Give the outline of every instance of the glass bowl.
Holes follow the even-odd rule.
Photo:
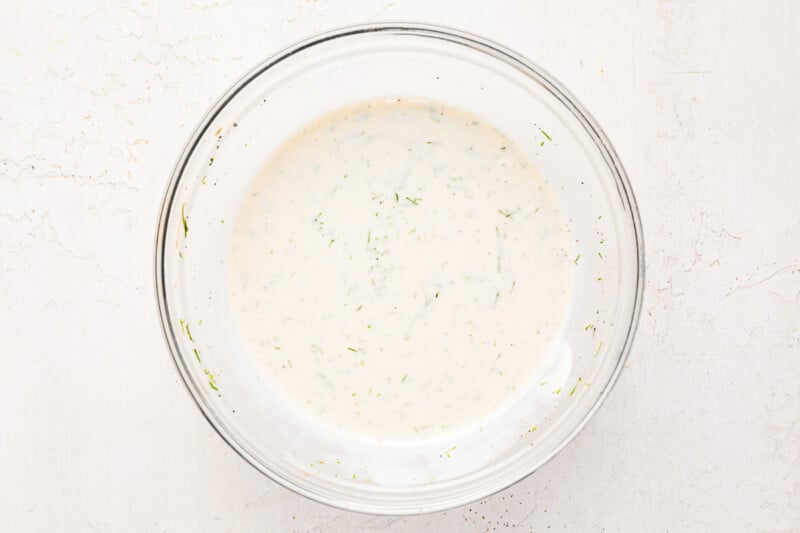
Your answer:
[[[240,456],[271,479],[300,494],[340,508],[378,514],[409,514],[442,510],[480,499],[507,487],[530,474],[555,455],[584,427],[614,385],[630,348],[639,315],[644,281],[643,240],[636,203],[621,163],[599,126],[559,83],[523,57],[488,40],[447,28],[405,23],[381,23],[344,28],[310,38],[266,60],[241,79],[212,106],[188,140],[169,181],[160,212],[155,247],[155,280],[161,323],[170,352],[185,385],[209,423]],[[281,143],[314,119],[352,103],[389,97],[416,97],[442,102],[485,118],[523,148],[556,191],[574,241],[574,291],[570,308],[563,320],[562,335],[553,341],[562,363],[505,410],[457,434],[414,441],[380,441],[317,427],[293,410],[266,382],[241,341],[229,300],[231,240],[236,213],[257,171]]]

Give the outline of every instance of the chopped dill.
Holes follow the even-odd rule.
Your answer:
[[[405,382],[406,378],[407,380],[408,374],[405,374],[402,378],[400,383]]]
[[[184,231],[184,237],[186,238],[188,234],[188,227],[187,220],[185,214],[185,208],[186,204],[184,202],[181,207],[181,213],[182,223]]]
[[[603,343],[601,340],[600,342],[595,353],[593,357],[597,357],[599,354],[601,350]]]
[[[201,361],[198,350],[195,348],[193,348],[193,351],[196,358],[199,363]]]
[[[497,212],[506,218],[510,218],[511,217],[513,213],[510,211],[504,211],[500,209]]]
[[[578,254],[573,261],[574,264],[577,265],[579,260],[581,256],[582,255]]]
[[[417,204],[418,206],[418,202],[422,200],[422,198],[411,198],[407,196],[405,196],[405,199],[409,202],[416,206]]]
[[[359,350],[355,348],[349,347],[347,347],[347,351],[348,350],[352,352],[358,352]]]
[[[548,133],[542,129],[540,127],[540,131],[545,137],[548,141],[552,141],[552,139]]]

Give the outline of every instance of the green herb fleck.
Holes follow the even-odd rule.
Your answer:
[[[193,338],[191,333],[190,328],[188,323],[185,323],[185,328],[186,334],[189,339],[189,340],[193,342]]]
[[[195,348],[193,348],[193,351],[196,358],[199,363],[201,361],[198,350]]]
[[[357,395],[357,393],[353,393],[352,392],[351,397],[356,397]]]
[[[426,144],[433,144],[433,141],[428,140],[427,142],[426,140]]]
[[[356,309],[356,312],[360,311],[363,307],[363,305],[359,305]]]
[[[435,298],[438,298],[440,293],[437,291],[435,294]]]
[[[348,350],[352,352],[358,352],[358,349],[350,347],[347,347],[347,351]]]
[[[181,213],[182,223],[184,231],[184,237],[186,238],[188,234],[188,227],[187,220],[185,214],[185,208],[186,204],[184,202],[181,207]]]
[[[506,218],[510,218],[511,217],[513,213],[510,211],[497,210],[499,211],[497,212]]]
[[[500,149],[502,151],[506,151],[507,149],[507,147],[505,146],[501,146]]]
[[[553,393],[553,394],[557,395],[561,393],[561,387],[557,388]]]
[[[540,127],[540,131],[545,137],[548,141],[552,141],[552,139],[548,133],[542,129]]]
[[[577,265],[581,255],[579,254],[578,254],[573,261],[574,264]]]
[[[209,384],[211,388],[215,391],[216,391],[220,390],[218,388],[212,380],[209,380]]]
[[[601,253],[599,251],[597,254],[600,259],[603,259],[603,257]]]
[[[201,180],[201,184],[205,185],[206,183],[207,177],[208,176],[204,175]]]
[[[354,472],[352,475],[352,479],[354,480],[356,479],[356,475]]]
[[[541,141],[540,143],[540,147],[543,147],[545,143],[545,141]]]
[[[368,240],[367,238],[368,245],[371,241],[371,231],[368,231]]]
[[[582,378],[580,377],[579,377],[575,385],[572,389],[569,394],[569,396],[573,396],[580,382],[582,382]]]
[[[329,242],[328,247],[330,248],[335,241],[335,239],[331,239]]]
[[[597,281],[601,281],[604,279],[601,277],[597,277]]]
[[[408,374],[405,374],[402,378],[400,383],[405,382],[406,378],[407,380]]]
[[[538,429],[538,425],[534,425],[530,428],[529,428],[527,432],[530,433],[534,432]]]
[[[215,157],[211,157],[209,162],[209,166],[213,165]]]
[[[399,200],[399,196],[397,192],[394,193],[395,197],[397,203]]]
[[[344,179],[347,179],[348,178],[348,174],[344,174]]]
[[[179,249],[178,254],[180,259],[183,259],[183,255],[181,251]]]
[[[453,452],[456,448],[456,446],[452,446],[452,447],[445,451],[444,454],[448,457],[446,458],[451,458],[451,452]]]
[[[416,206],[417,204],[418,206],[418,202],[422,200],[422,198],[411,198],[407,196],[405,196],[405,199],[409,202]]]
[[[602,341],[601,341],[598,346],[596,351],[593,357],[597,357],[599,354],[601,350],[603,343]]]
[[[281,350],[281,347],[277,345],[275,345],[274,348],[274,350],[279,351]]]

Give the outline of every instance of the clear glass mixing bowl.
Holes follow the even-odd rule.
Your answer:
[[[583,428],[612,388],[629,351],[640,311],[644,274],[642,230],[634,197],[620,161],[599,126],[561,85],[526,59],[490,41],[452,29],[405,23],[382,23],[345,28],[311,38],[269,58],[246,75],[214,104],[191,136],[177,162],[163,200],[156,237],[155,272],[158,308],[169,351],[192,397],[213,427],[239,455],[273,480],[307,497],[342,508],[378,514],[422,513],[453,507],[490,495],[526,477],[555,455]],[[263,163],[282,142],[315,118],[354,102],[397,96],[425,98],[460,108],[487,119],[526,150],[556,191],[577,244],[574,299],[555,347],[570,364],[569,371],[543,386],[532,386],[520,401],[475,429],[457,434],[458,448],[452,450],[453,436],[416,442],[383,442],[349,436],[308,425],[269,387],[244,348],[229,306],[229,262],[233,222],[244,194]],[[550,141],[545,149],[536,141],[545,133]]]

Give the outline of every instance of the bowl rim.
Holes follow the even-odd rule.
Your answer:
[[[543,69],[525,57],[493,41],[469,32],[442,25],[403,21],[349,25],[314,35],[287,47],[262,61],[238,79],[205,113],[189,136],[174,166],[163,196],[158,215],[154,251],[154,287],[161,329],[171,357],[184,385],[201,413],[219,436],[243,459],[260,472],[283,487],[308,498],[338,509],[378,515],[414,515],[447,510],[489,497],[510,487],[530,476],[563,450],[581,432],[603,403],[616,383],[630,352],[640,317],[645,281],[645,264],[643,232],[637,203],[624,168],[610,141],[594,118],[563,85]],[[552,451],[527,470],[484,493],[440,498],[428,502],[404,503],[399,506],[388,506],[343,499],[316,492],[271,470],[261,463],[221,426],[213,408],[208,404],[192,379],[177,340],[177,333],[172,325],[165,281],[165,262],[167,227],[176,194],[187,164],[201,139],[217,116],[238,93],[267,70],[305,49],[333,40],[368,33],[402,34],[441,39],[469,47],[508,64],[543,86],[579,121],[598,149],[616,181],[621,198],[627,203],[636,249],[636,283],[630,319],[624,341],[613,370],[598,397],[583,417]]]

